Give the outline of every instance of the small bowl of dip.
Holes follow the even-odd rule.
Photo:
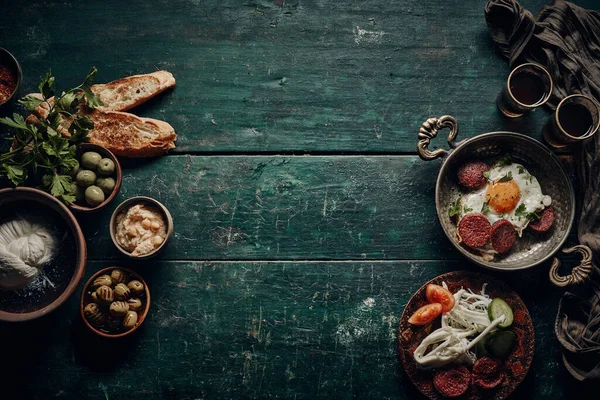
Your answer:
[[[0,48],[0,109],[2,109],[6,106],[13,103],[16,97],[22,82],[22,70],[20,65],[16,58],[7,50],[3,48]]]
[[[133,259],[147,259],[155,256],[163,250],[174,230],[172,217],[166,207],[158,201],[149,197],[137,196],[124,201],[113,212],[110,223],[110,235],[113,242],[120,252]]]

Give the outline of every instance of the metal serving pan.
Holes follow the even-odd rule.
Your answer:
[[[425,161],[443,158],[436,185],[435,199],[438,218],[446,235],[456,248],[466,257],[481,266],[495,270],[518,270],[532,267],[549,259],[565,242],[573,224],[575,213],[575,197],[573,187],[563,169],[559,160],[550,149],[538,141],[522,134],[511,132],[490,132],[457,142],[458,126],[456,119],[450,116],[443,116],[439,118],[430,118],[424,122],[419,131],[418,154]],[[524,165],[530,173],[538,179],[544,194],[550,195],[555,213],[555,220],[552,228],[544,234],[533,233],[526,229],[507,255],[496,255],[492,261],[458,242],[457,225],[449,216],[448,211],[451,203],[455,202],[460,192],[457,176],[457,169],[466,162],[477,159],[489,162],[508,153],[516,161]],[[448,143],[452,150],[437,149],[433,151],[429,150],[430,141],[437,136],[438,131],[443,128],[449,128]]]

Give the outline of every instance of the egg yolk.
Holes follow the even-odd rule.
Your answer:
[[[496,181],[489,185],[488,186],[486,192],[486,201],[490,208],[501,214],[507,213],[515,209],[521,197],[520,189],[517,183],[513,179],[505,182],[500,182]]]

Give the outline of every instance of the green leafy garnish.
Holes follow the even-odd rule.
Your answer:
[[[41,188],[66,203],[75,202],[75,186],[69,173],[78,165],[76,157],[76,146],[87,139],[88,132],[94,128],[94,124],[89,118],[78,113],[80,105],[85,104],[92,109],[103,104],[91,90],[90,86],[97,72],[96,68],[92,67],[84,82],[77,86],[62,92],[60,96],[53,97],[55,92],[55,78],[49,70],[38,86],[42,98],[28,95],[18,101],[30,112],[44,104],[48,107],[47,117],[38,119],[37,124],[29,124],[21,115],[14,113],[12,118],[0,118],[0,123],[15,129],[15,135],[11,138],[13,145],[9,151],[0,155],[0,176],[6,177],[15,186],[27,185]],[[63,136],[64,131],[69,131],[70,137]]]
[[[498,166],[511,165],[512,163],[512,159],[511,155],[507,153],[498,160],[497,164]]]
[[[484,173],[483,171],[483,177],[488,180],[489,180],[490,174],[490,172],[489,171],[485,171]]]
[[[528,212],[527,213],[525,204],[521,203],[515,210],[515,216],[519,217],[524,217],[531,221],[532,220],[536,220],[540,219],[540,217],[537,213],[533,212]]]
[[[480,212],[484,214],[489,212],[490,210],[489,204],[486,201],[484,204],[483,202],[482,208]]]
[[[453,217],[459,214],[461,210],[460,199],[461,201],[460,196],[455,202],[451,204],[449,208],[448,213],[450,217]]]
[[[513,173],[509,171],[508,174],[499,179],[498,182],[505,182],[509,181],[513,179],[512,174]]]
[[[465,205],[463,208],[464,213],[467,213],[473,211],[473,209],[468,207],[468,206]]]
[[[518,168],[518,173],[521,174],[525,173],[525,170],[523,166],[519,165]]]

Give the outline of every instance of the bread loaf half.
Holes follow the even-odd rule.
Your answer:
[[[146,101],[167,89],[175,85],[175,80],[170,72],[164,71],[159,71],[150,74],[138,75],[120,79],[107,84],[98,84],[91,87],[92,91],[100,98],[104,105],[95,109],[91,109],[85,106],[80,106],[80,114],[88,116],[94,124],[94,128],[89,134],[89,142],[104,146],[118,156],[131,157],[149,157],[162,155],[170,149],[175,148],[176,133],[171,125],[163,121],[149,118],[142,118],[132,114],[120,111],[129,109]],[[46,118],[51,107],[46,103],[41,103],[26,120],[30,123],[37,123],[39,118]],[[68,136],[69,121],[65,121],[64,126],[58,131],[62,134]],[[33,93],[29,95],[40,98],[41,94]],[[52,104],[55,99],[51,98],[48,103]]]
[[[104,111],[125,111],[143,103],[160,93],[175,86],[176,82],[173,76],[170,72],[163,70],[148,74],[137,75],[124,78],[105,84],[97,84],[90,87],[92,91],[103,103],[103,105],[97,108]]]
[[[150,157],[162,155],[171,149],[175,147],[174,142],[177,137],[173,127],[164,121],[148,118],[142,118],[126,112],[110,111],[105,111],[86,108],[79,111],[84,115],[88,116],[94,124],[94,128],[88,135],[90,142],[105,147],[118,156],[133,157]]]

